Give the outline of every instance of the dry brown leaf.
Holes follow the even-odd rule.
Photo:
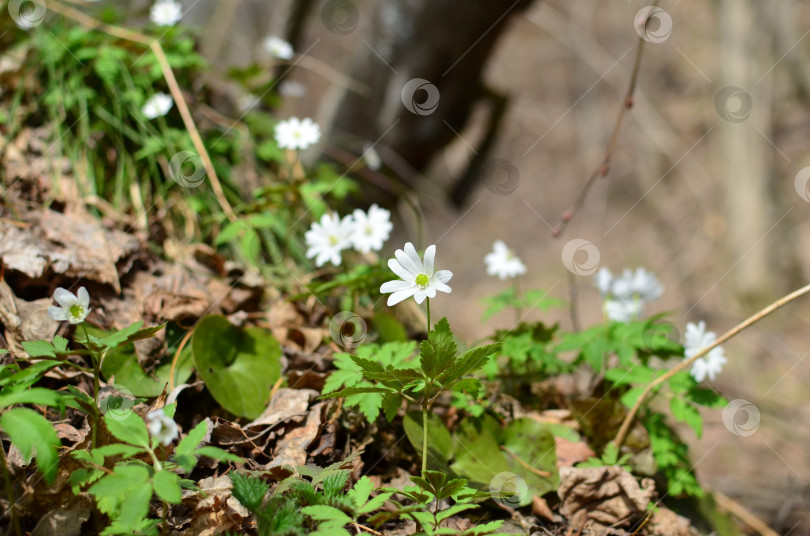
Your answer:
[[[92,511],[90,501],[78,499],[69,506],[52,510],[43,515],[39,520],[30,536],[79,536],[82,532],[82,526],[89,518]]]
[[[560,436],[554,436],[556,448],[557,462],[558,467],[568,466],[572,466],[577,463],[588,460],[588,458],[596,456],[595,452],[583,441],[573,442]]]
[[[293,467],[301,466],[306,464],[307,456],[307,449],[313,442],[317,438],[322,421],[321,416],[321,410],[325,406],[326,402],[321,402],[313,406],[308,415],[304,425],[287,432],[276,445],[275,454],[272,460],[267,466],[274,467],[287,465]]]
[[[619,466],[605,466],[584,468],[560,467],[560,484],[557,492],[561,500],[560,513],[566,517],[571,526],[579,527],[588,520],[588,525],[596,528],[619,527],[626,526],[644,517],[647,506],[655,494],[654,482],[650,479],[645,479],[641,487],[632,475]]]
[[[264,426],[274,426],[281,422],[290,420],[295,417],[301,417],[307,414],[310,401],[321,395],[316,391],[308,389],[298,389],[280,388],[273,396],[269,404],[261,416],[245,426],[245,427]]]
[[[554,515],[549,506],[546,500],[539,496],[535,495],[532,501],[532,514],[542,519],[550,521],[554,521]]]
[[[227,476],[219,476],[202,479],[198,482],[199,492],[193,496],[200,499],[195,506],[195,515],[188,533],[203,536],[212,536],[230,530],[240,529],[243,521],[249,517],[249,511],[232,495],[232,480]]]

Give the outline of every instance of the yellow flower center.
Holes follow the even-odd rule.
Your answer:
[[[71,305],[69,309],[69,312],[72,317],[76,318],[80,318],[84,313],[84,307],[80,304],[76,303],[72,305]]]
[[[429,283],[429,277],[425,274],[421,274],[421,273],[416,276],[415,281],[416,285],[417,285],[422,288],[426,287]]]
[[[337,236],[333,235],[330,235],[329,237],[329,241],[330,245],[334,246],[338,244],[339,240]]]

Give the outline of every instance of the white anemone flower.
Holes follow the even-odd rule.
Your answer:
[[[294,54],[294,50],[291,44],[285,40],[275,36],[269,36],[264,39],[263,44],[266,51],[276,58],[284,60],[288,60],[292,58]]]
[[[390,220],[390,211],[373,204],[366,213],[358,208],[353,213],[353,229],[351,235],[351,241],[354,249],[365,254],[372,250],[378,251],[382,248],[385,241],[389,238],[393,225]]]
[[[162,408],[149,412],[146,416],[147,428],[151,436],[164,446],[171,444],[179,435],[177,424],[173,419],[166,415]]]
[[[351,246],[351,238],[354,224],[351,216],[347,216],[342,219],[336,214],[324,214],[319,222],[313,222],[310,229],[304,234],[307,247],[306,258],[316,257],[315,262],[318,267],[329,261],[337,267],[341,264],[341,251]]]
[[[275,126],[274,133],[275,139],[281,149],[305,149],[318,142],[321,135],[320,127],[309,118],[300,120],[296,116],[285,121],[281,121]]]
[[[448,270],[433,271],[436,251],[436,245],[431,245],[425,250],[424,261],[420,258],[412,243],[408,242],[404,245],[404,250],[396,250],[394,259],[388,260],[388,266],[402,280],[395,280],[386,282],[381,285],[380,292],[385,293],[391,293],[386,302],[390,307],[412,296],[419,305],[427,298],[434,298],[437,291],[450,293],[451,289],[446,283],[451,279],[453,274]]]
[[[182,18],[182,5],[174,0],[159,0],[150,8],[150,20],[155,24],[161,26],[171,26],[177,23]]]
[[[702,382],[708,377],[712,382],[721,371],[723,366],[727,361],[722,347],[718,346],[709,351],[707,354],[697,359],[693,364],[690,373],[697,382]],[[701,350],[715,343],[717,339],[715,332],[706,331],[705,321],[701,321],[697,324],[691,323],[687,323],[686,327],[684,347],[684,353],[686,360],[695,355]]]
[[[154,119],[158,117],[164,116],[169,112],[173,105],[173,100],[170,95],[162,93],[157,93],[148,99],[143,106],[141,110],[144,116],[148,119]]]
[[[618,322],[628,322],[639,317],[642,311],[642,306],[641,302],[634,300],[627,300],[616,299],[605,301],[603,308],[606,317],[610,320]]]
[[[604,267],[600,268],[595,277],[595,284],[603,299],[608,297],[610,294],[613,280],[613,276],[611,272],[608,268]]]
[[[500,240],[495,240],[493,247],[493,251],[487,254],[484,259],[487,267],[486,270],[488,275],[496,276],[503,280],[509,278],[513,278],[526,273],[526,267],[518,257],[508,248],[504,242]]]
[[[604,311],[607,318],[614,321],[627,322],[640,316],[645,303],[653,301],[661,296],[664,288],[654,274],[641,267],[634,270],[624,269],[620,276],[614,276],[608,269],[603,267],[597,273],[595,277],[595,285],[604,299]]]
[[[59,287],[54,291],[54,299],[60,306],[49,306],[48,313],[51,318],[58,321],[67,321],[72,324],[78,324],[84,321],[87,315],[91,310],[89,306],[90,301],[89,294],[85,287],[80,287],[76,295],[63,288]]]

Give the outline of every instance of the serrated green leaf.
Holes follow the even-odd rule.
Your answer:
[[[453,340],[453,336],[446,318],[442,318],[428,334],[428,339],[422,342],[420,348],[420,365],[426,377],[432,379],[437,378],[439,374],[453,365],[457,350],[457,346]]]
[[[107,428],[111,434],[121,441],[140,447],[149,447],[149,434],[145,423],[141,417],[133,411],[122,416],[114,413],[109,413],[104,416],[104,421]]]
[[[28,353],[31,358],[42,357],[48,357],[57,358],[57,350],[49,341],[41,340],[37,340],[35,341],[23,341],[22,344],[24,350]]]
[[[48,483],[52,483],[57,473],[58,465],[57,449],[62,445],[51,423],[41,415],[30,409],[21,407],[8,410],[0,416],[0,427],[4,430],[11,440],[12,444],[18,448],[25,462],[29,463],[36,450],[36,459],[38,468]]]
[[[247,476],[241,474],[237,472],[232,472],[230,476],[233,486],[233,494],[242,505],[252,512],[257,512],[261,506],[264,498],[270,488],[269,484],[259,478]]]

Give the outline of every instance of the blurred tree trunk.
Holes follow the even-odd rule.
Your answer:
[[[504,98],[484,88],[483,70],[510,18],[530,5],[533,0],[488,0],[482,3],[465,0],[381,0],[375,4],[371,25],[353,59],[350,76],[373,88],[371,94],[364,96],[345,91],[336,101],[332,123],[334,140],[343,137],[344,144],[361,150],[364,143],[379,142],[384,159],[386,152],[405,162],[412,172],[420,172],[464,127],[474,105],[482,99],[489,100],[492,110],[488,132],[494,131],[505,106]],[[485,136],[478,154],[485,159],[487,140]],[[425,82],[408,82],[422,78]]]
[[[719,122],[718,133],[722,141],[720,157],[723,164],[728,262],[734,292],[744,302],[759,303],[772,298],[778,287],[771,253],[773,240],[769,240],[769,232],[781,215],[776,209],[770,175],[773,171],[772,149],[767,138],[771,130],[770,99],[770,81],[766,78],[758,82],[757,78],[766,70],[766,62],[760,60],[760,50],[770,51],[758,24],[756,0],[720,0],[719,7],[721,26],[721,88],[715,100],[717,112],[725,120]]]

